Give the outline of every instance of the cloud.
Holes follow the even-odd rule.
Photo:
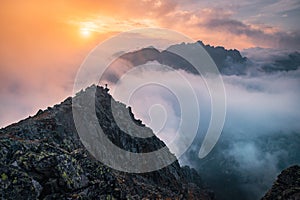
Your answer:
[[[295,0],[280,0],[273,3],[267,5],[262,8],[262,12],[268,13],[272,12],[281,13],[287,12],[298,9],[300,8],[300,4],[299,1]]]
[[[191,7],[186,8],[182,4],[172,11],[169,12],[162,18],[157,19],[155,24],[180,31],[184,33],[188,33],[192,38],[199,39],[210,44],[226,46],[228,48],[237,48],[241,49],[246,47],[244,46],[253,47],[257,46],[264,47],[269,47],[285,49],[299,49],[300,30],[294,28],[286,29],[288,22],[292,20],[290,18],[281,25],[272,22],[272,20],[268,20],[269,23],[263,21],[263,19],[258,19],[257,17],[251,18],[243,17],[243,14],[239,12],[237,8],[227,7],[208,7],[209,4],[199,3],[198,9],[194,9]],[[258,8],[260,3],[256,3]],[[239,4],[235,7],[240,7]],[[246,9],[242,7],[244,11]]]
[[[237,35],[244,35],[257,37],[258,36],[264,35],[264,32],[260,30],[255,29],[250,26],[245,24],[240,21],[231,19],[227,19],[213,18],[214,19],[210,19],[206,22],[203,24],[208,28],[213,30],[216,29],[222,29],[226,31],[230,32]]]
[[[256,199],[261,197],[266,190],[270,187],[276,176],[281,170],[295,163],[300,163],[298,152],[300,147],[299,144],[299,137],[300,127],[297,122],[300,118],[300,114],[295,110],[299,110],[300,91],[297,86],[300,82],[299,71],[285,72],[254,77],[223,76],[227,93],[227,113],[226,120],[222,135],[217,146],[211,154],[203,160],[197,160],[193,154],[198,153],[191,150],[192,154],[187,154],[189,159],[185,158],[183,159],[198,169],[202,176],[215,190],[221,199],[234,199],[238,198],[247,199]],[[236,191],[231,193],[228,191]]]
[[[165,141],[175,155],[181,155],[182,149],[197,130],[198,122],[197,102],[193,92],[189,86],[188,81],[181,75],[187,72],[179,71],[175,71],[165,67],[157,62],[151,62],[133,69],[122,76],[119,82],[116,85],[110,84],[111,92],[115,99],[133,107],[134,112],[136,117],[142,119],[144,123],[156,130],[157,130],[156,134]],[[181,115],[188,116],[188,119],[182,120]],[[182,136],[185,132],[191,133],[190,135]],[[177,139],[174,138],[181,136],[182,140]],[[174,139],[177,141],[174,144]]]
[[[261,44],[258,46],[267,46],[275,48],[288,49],[293,49],[300,50],[300,32],[298,31],[293,32],[289,33],[286,32],[273,30],[272,32],[266,32],[264,27],[255,27],[249,24],[246,24],[240,21],[228,18],[212,18],[207,20],[203,23],[200,23],[199,26],[203,26],[210,30],[215,31],[223,31],[231,34],[237,36],[245,36],[249,39],[256,44]]]
[[[20,69],[20,74],[13,74],[6,71],[0,70],[2,71],[1,75],[5,75],[5,78],[1,78],[0,97],[0,103],[1,101],[0,110],[1,115],[0,118],[0,127],[3,127],[19,120],[33,115],[40,109],[45,109],[49,106],[51,106],[62,101],[66,97],[71,95],[72,89],[72,81],[74,73],[69,72],[68,76],[64,75],[65,72],[62,71],[62,74],[57,74],[50,70],[40,71],[33,71],[29,74],[21,74],[23,73]]]
[[[80,37],[79,28],[64,22],[75,15],[82,17],[83,12],[75,6],[67,6],[66,4],[54,1],[50,3],[33,1],[25,2],[3,2],[0,9],[0,24],[2,28],[0,35],[0,106],[1,113],[0,126],[1,127],[36,113],[38,109],[45,108],[61,101],[72,93],[72,82],[78,68],[90,49],[98,43],[94,39],[96,38],[84,39]],[[103,38],[105,34],[97,34],[97,40]],[[87,11],[87,7],[83,6],[81,9]]]
[[[168,71],[151,68],[147,70],[136,70],[134,75],[125,75],[130,84],[121,81],[118,87],[125,88],[132,86],[139,86],[140,80],[152,80],[156,82],[160,80],[167,80],[169,88],[152,85],[141,87],[131,95],[130,102],[136,117],[141,119],[156,130],[161,130],[159,136],[168,144],[175,138],[174,133],[177,129],[182,116],[181,105],[191,102],[191,98],[179,99],[171,88],[177,87],[183,93],[193,88],[196,93],[200,110],[200,119],[198,133],[191,147],[180,159],[181,164],[187,164],[197,169],[204,180],[216,192],[219,199],[259,199],[272,184],[279,172],[290,165],[300,163],[299,155],[300,149],[300,126],[298,122],[300,118],[299,108],[300,94],[300,70],[285,72],[278,72],[270,74],[260,74],[248,76],[223,76],[227,98],[227,110],[226,119],[222,135],[212,152],[201,161],[198,157],[198,152],[209,123],[211,113],[210,96],[205,84],[200,76],[190,74],[183,71]],[[190,82],[191,87],[183,86],[182,82],[174,75],[179,73]],[[182,133],[186,135],[192,134],[190,130],[184,129]],[[158,103],[160,112],[151,110]],[[172,152],[177,152],[176,146],[169,146]],[[196,118],[188,118],[189,122],[194,122]],[[161,123],[166,116],[166,122],[162,127]],[[113,93],[114,85],[111,85]],[[160,108],[164,106],[164,112]],[[123,94],[118,97],[124,96],[125,90]]]

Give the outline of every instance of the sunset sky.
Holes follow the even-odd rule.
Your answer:
[[[258,1],[234,0],[230,1],[220,0],[213,1],[203,0],[188,0],[184,1],[174,0],[143,0],[139,1],[129,0],[118,1],[114,0],[106,1],[102,0],[68,1],[19,1],[1,1],[0,12],[0,111],[0,128],[34,113],[40,108],[45,108],[61,101],[71,93],[74,77],[78,68],[89,51],[102,41],[118,33],[136,28],[155,27],[166,28],[181,32],[195,40],[201,40],[206,44],[223,46],[227,48],[234,48],[241,50],[247,48],[258,47],[296,50],[300,50],[300,30],[299,26],[300,12],[300,0],[272,0]]]

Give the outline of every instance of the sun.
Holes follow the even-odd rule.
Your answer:
[[[81,28],[80,30],[80,34],[84,37],[89,37],[91,35],[91,31],[87,28]]]

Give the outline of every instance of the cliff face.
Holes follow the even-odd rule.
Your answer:
[[[200,177],[194,170],[187,167],[181,168],[177,161],[168,166],[156,171],[140,174],[126,173],[111,169],[91,156],[82,144],[75,128],[72,112],[72,98],[70,97],[60,104],[46,110],[41,110],[34,116],[26,119],[0,130],[0,195],[2,199],[144,199],[214,199],[213,193],[203,188]],[[114,101],[104,88],[93,86],[97,90],[96,97],[96,111],[99,122],[106,136],[117,146],[131,152],[149,152],[163,147],[164,143],[155,136],[150,129],[144,126],[140,121],[135,119],[130,110],[124,105]],[[150,131],[154,136],[147,139],[139,139],[126,134],[117,126],[111,115],[111,100],[115,103],[122,113],[126,112],[140,126],[142,131]],[[88,94],[90,88],[81,92],[74,98],[81,98]]]
[[[263,200],[275,200],[279,199],[286,200],[296,200],[300,199],[300,166],[295,165],[288,168],[282,171],[275,182],[272,187],[265,195],[262,199]]]

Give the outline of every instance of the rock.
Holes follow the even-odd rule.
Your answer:
[[[224,75],[245,75],[247,70],[247,65],[249,60],[241,55],[239,51],[235,49],[233,50],[228,50],[223,47],[217,47],[206,45],[201,41],[197,41],[199,42],[188,44],[184,43],[173,45],[166,49],[167,50],[160,51],[152,47],[145,48],[135,51],[123,54],[117,59],[112,63],[111,67],[114,68],[115,65],[118,65],[118,62],[127,61],[131,67],[139,66],[151,61],[156,61],[161,64],[168,66],[175,69],[181,69],[191,73],[198,74],[197,70],[186,60],[180,56],[174,53],[174,49],[187,48],[193,50],[196,46],[196,48],[203,47],[206,51],[211,57],[215,63],[220,72]],[[118,75],[113,73],[112,71],[108,73],[111,81],[118,81]],[[113,79],[113,75],[115,76]]]
[[[296,165],[283,170],[280,174],[270,190],[266,193],[262,200],[299,200],[300,198],[300,166]]]
[[[94,158],[81,142],[74,124],[72,110],[72,103],[76,102],[75,108],[85,109],[84,105],[77,101],[72,100],[83,98],[96,88],[96,111],[98,119],[107,137],[116,145],[128,151],[137,153],[154,151],[166,145],[154,135],[151,129],[142,124],[139,120],[134,119],[134,115],[129,108],[113,99],[103,87],[93,86],[81,92],[75,98],[68,98],[60,104],[44,111],[40,111],[34,116],[0,130],[0,193],[2,199],[214,199],[213,194],[208,190],[203,188],[199,175],[189,168],[181,168],[177,161],[168,166],[153,172],[138,174],[121,172],[108,167]],[[118,109],[119,116],[125,119],[126,131],[122,131],[114,120],[111,109],[111,101],[115,104]],[[135,133],[140,130],[153,136],[146,139],[133,137],[126,133],[128,131]],[[128,125],[130,121],[134,123],[134,126]],[[85,122],[87,126],[90,122]]]
[[[0,166],[0,171],[1,175],[0,184],[0,189],[1,199],[37,199],[41,193],[42,189],[41,185],[35,180],[27,173],[22,170],[16,168],[12,166],[13,167],[9,167],[1,165]]]

